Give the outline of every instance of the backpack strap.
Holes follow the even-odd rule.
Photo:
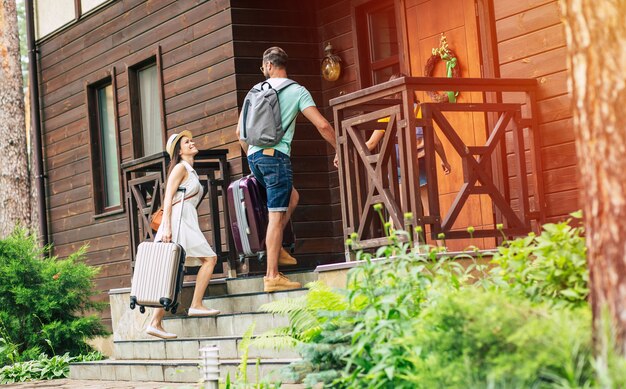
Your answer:
[[[274,88],[278,94],[281,90],[282,90],[293,84],[298,84],[294,80],[288,79],[287,80],[275,88]]]

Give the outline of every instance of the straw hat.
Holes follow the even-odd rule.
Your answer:
[[[166,150],[172,160],[175,147],[179,140],[183,137],[187,137],[192,140],[192,134],[189,130],[184,130],[179,133],[175,133],[170,136],[166,144]]]

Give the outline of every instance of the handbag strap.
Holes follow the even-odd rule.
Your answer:
[[[186,198],[185,194],[187,189],[186,188],[182,186],[178,188],[178,191],[182,191],[183,193],[182,199],[180,200],[181,204],[181,208],[178,226],[177,231],[177,238],[175,243],[179,244],[178,243],[178,242],[180,235],[180,228],[182,223],[182,219],[184,210],[184,202]],[[195,192],[192,196],[189,197],[191,197],[195,196]]]

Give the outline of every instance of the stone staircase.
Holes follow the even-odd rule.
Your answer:
[[[220,377],[223,382],[228,374],[233,378],[241,362],[242,354],[238,347],[244,334],[254,322],[254,334],[260,334],[273,328],[286,325],[287,318],[257,311],[261,305],[279,299],[298,297],[307,293],[304,289],[264,294],[262,276],[221,280],[212,280],[203,303],[208,307],[219,309],[222,313],[216,317],[186,317],[184,308],[175,315],[168,314],[164,319],[164,329],[177,334],[179,338],[165,341],[145,334],[144,330],[151,317],[151,309],[142,315],[138,309],[132,310],[128,308],[130,288],[111,290],[110,297],[113,328],[113,354],[109,360],[75,363],[70,366],[71,379],[90,380],[147,381],[168,382],[198,383],[202,379],[198,367],[200,355],[199,349],[207,345],[218,345],[220,352]],[[262,378],[281,380],[279,369],[300,358],[294,351],[252,348],[248,349],[248,381],[253,382]],[[306,284],[317,279],[317,273],[311,272],[288,273],[290,279]],[[193,290],[193,283],[184,283],[181,307],[188,308]],[[283,388],[296,387],[301,385],[283,385]]]

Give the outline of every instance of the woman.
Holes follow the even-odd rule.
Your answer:
[[[171,159],[164,198],[162,222],[155,236],[155,241],[169,242],[173,241],[181,245],[186,251],[185,265],[190,266],[200,265],[197,277],[191,305],[188,311],[188,316],[214,316],[220,313],[218,310],[205,308],[202,303],[203,297],[212,275],[217,258],[200,229],[196,208],[204,192],[197,174],[193,168],[194,158],[198,151],[192,139],[192,134],[188,131],[183,131],[178,134],[174,134],[167,140],[166,149]],[[150,325],[146,328],[146,333],[164,339],[177,338],[176,334],[166,332],[162,325],[162,319],[165,313],[164,308],[158,308],[154,310]],[[177,190],[180,186],[186,188],[184,206],[181,201],[183,193]],[[179,219],[181,223],[180,230],[178,227]]]

